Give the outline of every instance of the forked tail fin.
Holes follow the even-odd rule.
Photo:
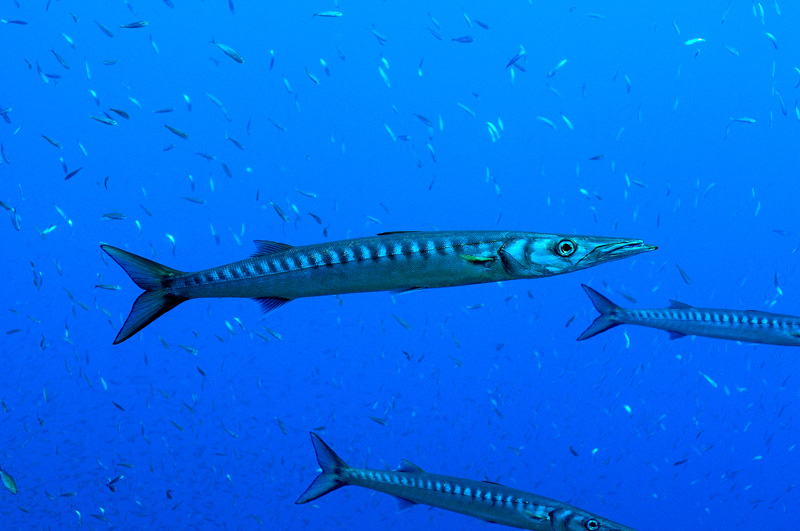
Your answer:
[[[617,316],[617,312],[623,309],[595,290],[588,286],[581,284],[595,307],[600,314],[595,320],[576,340],[581,341],[587,339],[623,323],[619,322]]]
[[[126,320],[113,343],[115,345],[126,340],[141,330],[162,315],[186,300],[171,294],[165,286],[166,280],[184,273],[131,253],[109,245],[101,245],[102,249],[117,263],[144,292],[136,299]]]
[[[303,504],[312,501],[341,487],[347,485],[342,479],[342,471],[348,468],[346,462],[339,457],[317,434],[311,432],[311,437],[317,457],[318,463],[322,471],[302,495],[298,499],[295,504]]]

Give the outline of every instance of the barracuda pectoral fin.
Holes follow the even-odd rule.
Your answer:
[[[687,334],[679,333],[681,332],[672,331],[668,331],[669,337],[670,340],[674,340],[679,339],[686,337]]]
[[[274,253],[288,250],[294,247],[292,245],[266,240],[254,240],[256,247],[256,252],[253,256],[258,256],[269,255]]]
[[[492,263],[498,259],[498,255],[476,255],[462,254],[458,257],[468,262],[478,265],[482,265],[487,266]]]
[[[549,515],[540,513],[534,510],[527,508],[523,508],[519,510],[524,516],[532,520],[538,524],[539,523],[544,522],[550,520]]]
[[[678,309],[688,309],[692,308],[692,306],[688,304],[679,301],[673,300],[670,299],[670,303],[669,307],[671,308]]]
[[[259,305],[264,313],[267,314],[279,308],[290,301],[290,299],[281,298],[275,297],[262,297],[254,299]]]

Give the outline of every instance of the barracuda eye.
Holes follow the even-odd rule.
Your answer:
[[[586,529],[590,531],[595,531],[599,529],[600,528],[600,524],[598,520],[594,519],[589,519],[585,524]]]
[[[563,257],[568,257],[575,253],[577,249],[577,244],[573,240],[569,239],[561,239],[557,244],[556,249],[558,254]]]

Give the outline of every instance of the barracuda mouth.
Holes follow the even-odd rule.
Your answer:
[[[594,250],[597,251],[603,256],[607,257],[620,258],[631,256],[645,252],[653,251],[658,249],[658,247],[646,244],[641,240],[633,240],[633,241],[611,244],[604,246],[599,246]]]
[[[641,240],[628,240],[625,241],[597,246],[576,264],[576,268],[588,267],[602,263],[621,259],[656,250],[659,247],[646,244]]]

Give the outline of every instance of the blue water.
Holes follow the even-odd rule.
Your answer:
[[[20,493],[0,492],[3,529],[332,529],[490,529],[487,523],[423,506],[398,515],[390,497],[351,487],[302,506],[294,504],[318,470],[308,433],[314,429],[353,466],[394,467],[403,457],[432,472],[496,481],[571,503],[639,529],[791,529],[798,522],[798,350],[690,337],[676,341],[655,330],[622,326],[583,343],[574,340],[596,315],[579,284],[590,284],[623,305],[662,307],[672,298],[700,306],[800,313],[797,248],[800,14],[796,3],[721,1],[672,3],[590,2],[271,2],[211,0],[104,2],[3,0],[0,18],[28,22],[0,24],[0,103],[11,123],[0,121],[0,139],[8,162],[0,165],[0,200],[14,209],[1,224],[3,297],[0,467],[15,478]],[[264,318],[249,300],[202,300],[183,304],[119,347],[111,344],[139,289],[98,248],[102,241],[189,271],[247,258],[254,238],[306,244],[394,230],[505,229],[637,237],[660,247],[657,252],[560,277],[421,292],[396,297],[383,293],[298,300]],[[246,62],[238,64],[209,42],[212,37],[240,52]],[[105,112],[118,122],[113,127],[88,118]],[[504,67],[523,45],[521,69]],[[343,11],[341,18],[313,17],[315,11]],[[165,123],[189,133],[187,141],[164,128]],[[94,288],[99,284],[118,284],[120,292]],[[144,29],[119,28],[142,19]],[[283,222],[270,200],[290,217]],[[494,142],[487,121],[500,131]],[[472,35],[472,44],[450,40]]]

